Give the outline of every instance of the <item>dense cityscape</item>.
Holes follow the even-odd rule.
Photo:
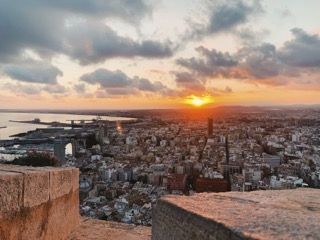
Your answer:
[[[0,0],[0,240],[206,240],[275,239],[320,240],[320,49],[319,0],[197,0],[65,0],[49,1],[27,0],[23,1]]]
[[[83,216],[105,220],[117,221],[139,225],[152,225],[152,209],[158,198],[166,194],[187,195],[204,192],[248,191],[289,189],[303,187],[320,188],[320,132],[319,127],[320,111],[316,109],[282,109],[260,108],[231,109],[226,108],[224,112],[212,113],[208,110],[193,110],[185,114],[183,110],[142,111],[121,113],[130,117],[138,117],[133,120],[110,122],[99,118],[86,122],[73,120],[70,128],[56,127],[42,128],[27,133],[20,139],[21,145],[13,147],[17,151],[28,149],[27,154],[32,151],[47,152],[58,159],[63,166],[75,166],[80,168],[80,211]],[[72,142],[72,152],[66,155],[65,147]],[[41,119],[35,119],[36,123],[41,123]],[[58,127],[60,123],[51,123]]]

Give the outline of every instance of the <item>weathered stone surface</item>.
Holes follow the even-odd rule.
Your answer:
[[[79,225],[80,221],[79,210],[79,192],[75,191],[61,197],[52,201],[53,205],[48,209],[48,216],[46,228],[46,236],[45,240],[65,240],[75,228]]]
[[[73,181],[72,185],[73,191],[78,191],[79,189],[79,169],[77,168],[73,168],[72,171],[73,175],[72,179]]]
[[[295,190],[269,191],[262,191],[246,193],[233,192],[227,193],[213,193],[199,194],[190,197],[180,196],[167,196],[158,201],[157,205],[153,213],[153,220],[152,239],[157,240],[164,239],[168,240],[173,239],[177,240],[200,239],[320,239],[320,190],[312,189],[297,189]]]
[[[58,168],[53,171],[50,171],[50,199],[55,199],[69,193],[73,190],[73,183],[74,185],[73,178],[73,169],[71,168]]]
[[[73,190],[78,179],[77,172],[72,168],[37,168],[7,165],[0,165],[0,239],[8,240],[25,239],[56,240],[65,240],[69,235],[79,224],[79,192],[77,189]],[[49,194],[52,189],[52,198],[49,198]]]
[[[45,171],[26,171],[24,175],[24,207],[32,207],[45,203],[49,200],[49,172]]]
[[[19,173],[1,171],[0,169],[0,221],[5,218],[11,218],[14,216],[15,212],[19,211],[23,204],[23,175]]]
[[[26,166],[21,166],[9,165],[1,164],[0,169],[3,171],[19,173],[23,174],[24,183],[23,191],[24,195],[23,200],[23,207],[32,207],[47,202],[49,199],[49,175],[50,169],[44,168],[38,168]]]
[[[110,222],[98,220],[90,219],[82,219],[81,223],[77,229],[69,236],[68,240],[128,240],[151,240],[151,228],[149,227],[137,226],[125,224],[114,222]]]

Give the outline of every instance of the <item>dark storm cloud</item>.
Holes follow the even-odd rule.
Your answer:
[[[294,37],[292,40],[286,42],[279,52],[280,59],[286,64],[297,67],[309,68],[310,67],[320,67],[320,40],[319,35],[315,34],[313,35],[306,33],[303,29],[295,28],[291,30]]]
[[[57,68],[47,63],[47,64],[41,62],[31,61],[28,63],[20,63],[17,65],[8,65],[6,66],[2,69],[3,73],[12,79],[20,81],[33,83],[52,84],[56,84],[57,82],[57,78],[58,76],[62,76],[62,72]]]
[[[89,84],[96,84],[100,86],[100,90],[104,90],[107,94],[112,95],[127,95],[139,92],[140,91],[145,92],[149,92],[161,94],[168,89],[160,81],[152,82],[147,79],[137,77],[129,78],[126,74],[119,70],[115,71],[111,71],[106,69],[98,69],[95,71],[81,76],[80,80],[85,82]]]
[[[259,14],[263,12],[263,9],[260,3],[260,0],[219,0],[213,1],[207,0],[207,10],[208,12],[207,21],[200,23],[191,23],[192,30],[188,32],[186,39],[196,39],[204,37],[212,34],[224,32],[228,32],[236,28],[241,25],[248,23],[252,17]]]

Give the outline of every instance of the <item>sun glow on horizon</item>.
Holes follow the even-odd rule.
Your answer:
[[[193,95],[191,96],[186,98],[184,102],[195,107],[201,107],[203,106],[214,102],[214,99],[210,96],[197,96]]]

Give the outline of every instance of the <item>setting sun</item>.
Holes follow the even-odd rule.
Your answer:
[[[203,99],[198,98],[194,98],[193,100],[192,98],[192,104],[195,106],[201,106],[205,103]]]
[[[214,101],[212,97],[210,96],[195,96],[193,95],[189,97],[185,100],[185,104],[186,103],[193,106],[198,107],[200,107],[210,103],[213,103]]]

